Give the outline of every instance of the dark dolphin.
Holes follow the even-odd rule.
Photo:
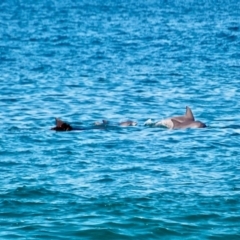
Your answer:
[[[56,123],[56,126],[52,128],[51,129],[51,130],[60,131],[65,131],[80,130],[84,130],[86,129],[73,127],[71,125],[57,118],[55,119]]]

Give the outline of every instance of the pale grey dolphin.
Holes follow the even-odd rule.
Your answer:
[[[110,123],[106,120],[102,120],[102,122],[95,122],[94,125],[97,126],[105,126],[109,124]]]
[[[180,116],[168,118],[163,120],[156,123],[155,122],[155,126],[164,126],[170,129],[175,129],[194,128],[203,128],[207,126],[203,123],[199,121],[195,121],[193,114],[190,108],[187,105],[186,110],[186,112],[184,116]]]
[[[164,126],[170,124],[171,126],[171,123],[167,123],[172,119],[174,119],[179,122],[183,122],[188,120],[190,121],[194,121],[194,119],[195,121],[194,116],[191,109],[187,106],[186,105],[186,110],[185,115],[181,116],[177,116],[165,119],[161,121],[156,122],[155,125],[155,126],[159,126],[164,125]]]
[[[174,119],[178,121],[178,122],[182,122],[188,120],[193,121],[195,120],[191,109],[187,106],[186,105],[186,110],[185,115],[181,116],[171,117],[171,119]]]
[[[117,125],[125,127],[130,126],[136,126],[137,124],[138,123],[130,120],[129,120],[118,123],[115,123],[115,124],[110,122],[106,120],[102,120],[102,122],[95,122],[94,125],[97,126],[112,126],[110,125],[115,126]]]
[[[188,120],[181,122],[178,121],[174,119],[169,120],[172,122],[170,130],[171,129],[180,129],[195,128],[205,128],[206,126],[207,125],[199,121],[194,121]]]
[[[124,127],[129,126],[136,126],[137,124],[138,123],[130,120],[126,120],[128,121],[120,122],[119,125]]]

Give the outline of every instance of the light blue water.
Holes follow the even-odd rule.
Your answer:
[[[240,239],[240,110],[240,73],[240,1],[141,1],[61,1],[1,0],[0,7],[0,119],[1,124],[0,141],[0,239]],[[191,107],[196,118],[209,126],[205,129],[171,130],[142,126],[148,118],[157,120],[184,113],[186,104]],[[107,119],[116,122],[128,119],[138,121],[138,127],[74,132],[55,132],[48,130],[54,126],[54,117],[59,117],[76,126],[91,126],[93,122]]]

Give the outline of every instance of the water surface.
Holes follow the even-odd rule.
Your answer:
[[[0,235],[2,239],[240,239],[240,177],[239,150],[240,140],[239,105],[240,99],[239,81],[240,57],[240,7],[238,1],[220,1],[216,3],[207,1],[122,1],[18,1],[1,1],[0,6],[0,118],[1,122],[0,143]],[[206,123],[207,129],[170,130],[144,126],[144,122],[150,118],[156,121],[174,115],[183,115],[186,106],[191,107],[196,119]],[[106,119],[116,122],[129,119],[137,121],[139,126],[128,128],[109,128],[105,130],[95,130],[68,132],[55,132],[48,130],[55,125],[54,117],[59,117],[76,126],[91,127],[94,122]]]

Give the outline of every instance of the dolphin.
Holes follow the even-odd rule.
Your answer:
[[[186,110],[185,115],[181,116],[171,117],[171,119],[173,119],[179,122],[183,122],[187,120],[191,121],[195,121],[195,119],[191,109],[187,106],[186,105]]]
[[[95,122],[94,125],[97,126],[101,127],[112,126],[118,126],[116,125],[125,127],[130,126],[136,126],[137,124],[138,123],[130,120],[129,120],[118,123],[116,123],[110,124],[112,123],[106,120],[102,120],[102,122]]]
[[[174,119],[170,119],[166,124],[165,122],[165,126],[166,126],[171,129],[179,129],[196,128],[205,128],[206,126],[207,125],[199,121],[194,121],[188,120],[181,122],[178,121]]]
[[[58,118],[55,118],[56,124],[56,126],[52,128],[51,129],[51,130],[60,131],[65,131],[80,130],[85,130],[82,128],[74,128],[69,124],[65,122],[64,122]]]
[[[186,111],[185,115],[181,116],[173,117],[165,119],[154,124],[156,125],[153,126],[164,126],[170,129],[178,129],[195,128],[203,128],[207,125],[199,121],[195,121],[194,115],[193,114],[191,110],[187,105],[186,107]]]
[[[136,126],[137,124],[137,122],[129,120],[122,122],[119,123],[119,126],[127,127],[128,126]]]
[[[97,126],[107,126],[109,123],[110,122],[106,120],[102,120],[102,122],[94,122],[94,124],[92,125]]]
[[[160,121],[156,122],[155,125],[155,126],[159,126],[168,124],[167,122],[172,119],[173,119],[179,122],[183,122],[188,120],[189,121],[194,121],[195,119],[191,109],[187,106],[186,105],[186,110],[185,115],[181,116],[176,116]]]

